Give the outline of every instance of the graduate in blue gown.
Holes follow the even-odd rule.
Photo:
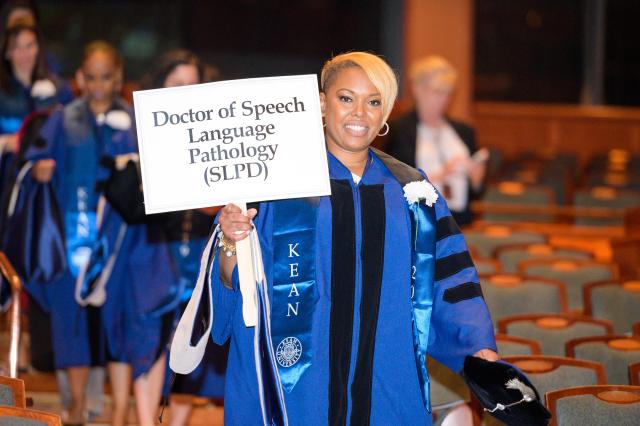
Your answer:
[[[397,93],[396,75],[382,59],[367,53],[355,52],[335,57],[326,64],[321,75],[321,100],[331,183],[331,196],[260,203],[257,209],[249,209],[246,215],[232,203],[223,208],[218,219],[220,234],[208,243],[220,249],[217,259],[205,268],[204,282],[211,278],[214,342],[231,341],[225,392],[225,424],[358,425],[431,425],[428,377],[425,361],[427,353],[459,373],[466,355],[473,355],[494,361],[497,357],[492,323],[481,293],[479,280],[463,238],[443,199],[420,172],[369,146],[379,132],[383,132]],[[255,243],[254,226],[259,237],[267,288],[259,280],[256,289],[259,310],[257,327],[245,327],[236,264],[235,243],[249,235]],[[207,317],[207,297],[200,299],[193,330],[175,333],[170,364],[190,369],[191,343],[196,342],[198,327]],[[197,286],[194,295],[202,294]]]
[[[65,104],[73,100],[68,84],[52,73],[48,69],[44,53],[43,39],[40,30],[30,22],[17,20],[3,32],[0,66],[0,197],[3,210],[6,206],[11,188],[22,161],[17,153],[20,148],[18,134],[24,119],[33,112],[47,110],[61,103]],[[0,213],[0,228],[3,223],[5,211]],[[28,147],[22,146],[22,153]]]
[[[84,423],[85,395],[90,366],[103,364],[106,358],[100,344],[104,337],[101,332],[100,313],[96,307],[79,305],[74,297],[77,276],[87,261],[90,251],[97,239],[97,217],[99,194],[96,190],[96,183],[108,176],[109,171],[99,164],[101,156],[113,157],[135,151],[135,138],[132,131],[129,107],[122,101],[115,98],[120,63],[116,56],[106,51],[101,55],[87,51],[78,74],[80,86],[85,95],[64,108],[54,112],[41,130],[42,145],[32,147],[26,154],[27,159],[34,162],[33,176],[42,183],[53,179],[58,201],[63,217],[67,254],[67,269],[62,277],[54,282],[45,284],[51,316],[55,368],[67,371],[71,394],[67,423]],[[106,115],[112,110],[117,110],[124,122],[114,126],[106,123]]]
[[[132,373],[136,395],[141,394],[138,411],[143,413],[140,424],[152,424],[158,404],[153,402],[155,388],[159,400],[165,362],[158,362],[163,352],[160,317],[148,314],[157,309],[161,300],[152,289],[170,287],[176,279],[167,245],[163,243],[154,244],[154,235],[143,225],[127,225],[100,195],[98,183],[108,180],[111,170],[103,164],[131,157],[137,150],[131,107],[117,96],[122,80],[122,59],[114,47],[107,43],[98,41],[86,46],[81,66],[76,77],[84,96],[64,108],[54,112],[41,131],[44,146],[35,146],[26,156],[35,163],[32,175],[41,182],[53,180],[64,221],[68,269],[58,281],[46,285],[49,293],[56,368],[67,370],[71,389],[71,402],[67,423],[84,423],[85,393],[89,366],[108,362],[113,394],[113,424],[125,424]],[[104,293],[86,286],[84,280],[78,278],[88,271],[89,260],[98,257],[97,252],[106,254],[97,275],[105,280]],[[150,377],[159,382],[155,387]]]
[[[212,217],[218,209],[213,208],[172,212],[156,215],[151,220],[161,223],[165,235],[170,245],[172,257],[179,268],[181,282],[179,286],[182,290],[180,309],[166,314],[173,316],[176,322],[190,296],[198,276],[201,255],[211,228]],[[177,375],[169,381],[171,394],[181,394],[180,398],[171,397],[170,402],[170,426],[180,426],[186,424],[190,414],[192,405],[187,395],[219,399],[223,397],[224,387],[224,378],[227,356],[227,348],[218,345],[211,341],[208,346],[205,355],[205,361],[189,375]],[[153,89],[163,87],[175,87],[203,83],[204,66],[196,55],[186,50],[178,49],[167,52],[157,59],[152,70],[143,81],[143,89]]]

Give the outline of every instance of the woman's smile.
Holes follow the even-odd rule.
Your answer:
[[[346,123],[344,127],[348,134],[358,137],[368,136],[367,135],[367,134],[369,127],[363,123],[348,123],[347,125]]]

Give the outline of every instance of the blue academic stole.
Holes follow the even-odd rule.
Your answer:
[[[63,123],[65,138],[64,164],[65,174],[62,178],[63,186],[65,237],[69,270],[73,276],[77,277],[81,269],[88,263],[93,252],[101,252],[104,256],[108,251],[105,237],[99,240],[97,227],[96,208],[98,195],[94,186],[104,172],[99,165],[100,158],[106,150],[106,141],[110,141],[114,133],[107,125],[96,126],[92,115],[86,102],[75,102],[64,109]],[[102,262],[98,262],[88,274],[88,278],[95,277],[103,267]]]
[[[89,260],[93,247],[97,240],[97,227],[95,206],[97,201],[94,186],[97,161],[94,143],[89,143],[85,146],[75,146],[67,148],[65,162],[67,166],[67,176],[63,177],[65,184],[65,210],[64,217],[66,246],[67,250],[67,261],[71,274],[75,277]]]
[[[313,351],[312,342],[312,319],[318,297],[316,286],[316,220],[319,198],[307,198],[278,201],[274,202],[273,245],[273,300],[271,314],[271,336],[281,383],[284,390],[290,392],[303,374],[311,365]]]
[[[412,262],[411,278],[412,312],[412,323],[414,342],[414,348],[419,381],[424,403],[427,410],[431,413],[430,401],[429,378],[426,366],[426,356],[429,337],[430,321],[432,312],[434,292],[435,258],[435,244],[436,230],[434,209],[428,207],[422,201],[410,205]]]

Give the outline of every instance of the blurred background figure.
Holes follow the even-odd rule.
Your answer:
[[[47,294],[46,300],[49,304],[55,368],[66,373],[58,376],[63,399],[65,388],[71,391],[65,420],[69,424],[81,424],[87,420],[89,396],[97,391],[100,400],[102,395],[102,380],[90,380],[90,367],[105,365],[104,335],[101,331],[100,311],[90,304],[80,304],[75,295],[75,289],[81,269],[85,268],[98,240],[98,224],[101,218],[96,184],[108,171],[98,163],[101,157],[123,154],[135,149],[135,137],[131,129],[130,108],[116,97],[121,83],[122,61],[115,48],[105,42],[95,42],[88,45],[77,73],[78,85],[82,90],[83,96],[62,109],[56,110],[42,128],[39,140],[25,154],[25,158],[34,163],[32,173],[36,181],[44,183],[53,181],[59,208],[63,215],[67,268],[52,281],[43,284]],[[114,123],[109,117],[117,109],[128,125]],[[112,382],[121,375],[120,369],[110,368]],[[114,418],[120,417],[119,411],[118,398],[114,398]],[[111,352],[107,361],[124,361]],[[112,384],[114,391],[121,388]],[[110,238],[109,246],[116,239]]]
[[[6,208],[15,177],[23,161],[20,155],[16,155],[20,149],[23,153],[28,147],[26,142],[20,147],[19,131],[25,118],[36,112],[45,112],[60,104],[65,104],[71,101],[73,97],[67,82],[50,72],[44,53],[44,40],[39,28],[35,26],[32,19],[18,19],[13,21],[3,32],[0,65],[0,207],[0,229],[4,228]]]
[[[449,118],[446,114],[456,84],[457,72],[446,59],[439,56],[429,56],[415,62],[410,69],[411,92],[415,102],[415,109],[389,125],[388,148],[389,153],[402,161],[425,171],[431,181],[445,197],[458,224],[465,225],[471,222],[470,200],[481,191],[486,169],[484,162],[486,151],[481,151],[476,155],[475,131],[467,125]]]
[[[37,14],[34,2],[30,0],[12,0],[4,2],[0,11],[0,27],[3,31],[12,26],[19,21],[25,21],[33,25],[37,24]]]
[[[0,144],[4,147],[3,151],[14,152],[17,148],[17,133],[23,120],[29,113],[54,106],[58,103],[67,103],[73,98],[67,83],[54,74],[50,72],[45,55],[43,38],[41,32],[30,19],[12,21],[12,25],[5,28],[2,41],[2,58],[0,65]]]
[[[188,302],[196,282],[200,264],[200,257],[208,236],[216,209],[179,211],[157,215],[151,220],[160,224],[162,232],[169,243],[172,256],[179,270],[180,276],[181,302],[179,308],[164,315],[170,316],[174,329]],[[226,365],[228,346],[221,347],[210,340],[203,361],[197,369],[188,375],[176,375],[174,380],[168,380],[166,392],[171,393],[170,402],[170,425],[178,426],[187,424],[192,408],[192,401],[194,396],[216,399],[222,399],[224,392],[224,377]],[[149,89],[184,86],[219,80],[219,72],[214,66],[204,65],[194,53],[183,49],[177,49],[166,52],[158,58],[149,74],[142,80],[142,88]],[[168,377],[172,377],[169,370]]]
[[[20,22],[35,26],[40,26],[39,16],[35,2],[31,0],[10,0],[5,2],[0,9],[0,28],[3,34],[8,28],[13,27],[16,23]],[[43,48],[44,54],[49,71],[57,75],[60,75],[60,68],[58,63],[50,53]]]

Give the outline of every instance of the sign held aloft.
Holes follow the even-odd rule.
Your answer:
[[[301,75],[225,81],[180,87],[133,92],[145,203],[146,214],[229,204],[326,195],[330,194],[328,171],[316,75]]]
[[[295,76],[234,80],[197,85],[133,92],[146,213],[150,214],[235,203],[245,211],[247,202],[330,195],[330,187],[316,75]],[[262,259],[252,259],[249,237],[236,243],[240,285],[243,301],[243,318],[247,326],[254,326],[257,321],[255,290],[260,269],[253,266]]]

